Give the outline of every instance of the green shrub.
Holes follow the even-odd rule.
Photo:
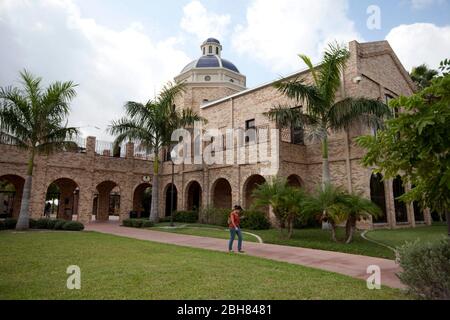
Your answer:
[[[188,223],[197,223],[199,219],[199,215],[197,211],[176,211],[178,212],[174,212],[174,220],[175,222]]]
[[[142,228],[143,224],[143,220],[137,219],[132,219],[132,220],[131,224],[133,228]]]
[[[35,228],[38,229],[49,229],[49,224],[50,220],[48,219],[40,219],[36,221]]]
[[[243,213],[243,217],[241,220],[241,227],[245,229],[256,230],[267,230],[271,228],[271,224],[266,214],[262,212],[256,211],[246,211]]]
[[[145,219],[126,219],[122,221],[122,226],[126,227],[137,228],[149,228],[154,226],[154,223],[149,220]]]
[[[68,231],[80,231],[84,230],[84,226],[82,223],[75,221],[68,221],[64,223],[62,229]]]
[[[418,241],[407,244],[399,249],[399,263],[403,270],[399,277],[402,282],[409,287],[410,292],[424,299],[441,300],[450,300],[450,242],[447,238],[439,241],[430,243],[422,243]]]
[[[57,221],[54,226],[54,230],[63,230],[64,226],[67,221],[63,220],[57,220]]]
[[[36,229],[37,227],[37,220],[33,219],[29,219],[29,228],[32,229]]]
[[[132,219],[126,219],[122,221],[122,226],[127,227],[132,227]]]
[[[143,220],[142,227],[143,228],[150,228],[154,226],[154,223],[152,221],[148,220]]]
[[[200,217],[200,223],[205,224],[215,225],[224,227],[228,227],[228,218],[232,210],[230,209],[205,208],[201,210]]]
[[[7,230],[11,230],[15,229],[17,223],[17,219],[8,218],[4,220],[5,228]]]

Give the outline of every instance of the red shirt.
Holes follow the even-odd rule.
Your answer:
[[[240,227],[240,219],[239,214],[238,214],[234,211],[233,211],[230,216],[230,220],[229,228]],[[234,221],[234,226],[233,224]]]

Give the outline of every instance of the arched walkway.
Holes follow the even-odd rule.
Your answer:
[[[265,183],[266,183],[266,179],[260,175],[254,175],[250,177],[249,177],[245,183],[244,186],[244,201],[245,199],[244,206],[247,210],[248,209],[252,206],[254,201],[253,194],[257,187]]]
[[[399,223],[407,223],[408,221],[408,217],[407,208],[406,204],[402,201],[397,198],[400,197],[405,194],[405,187],[403,186],[403,182],[400,176],[398,176],[393,182],[393,191],[395,206],[396,222]]]
[[[414,201],[416,202],[413,202],[414,216],[416,224],[417,223],[421,223],[425,222],[425,214],[418,202]],[[412,189],[416,188],[415,187],[413,184]]]
[[[379,174],[372,174],[370,182],[371,201],[377,205],[382,211],[382,216],[373,219],[373,223],[388,223],[387,217],[386,200],[385,192],[385,188],[382,175],[378,173]]]
[[[118,184],[112,181],[105,181],[99,184],[98,184],[96,188],[97,192],[94,198],[93,213],[96,217],[96,221],[108,221],[111,217],[118,218],[120,215],[120,188]]]
[[[0,218],[16,218],[19,216],[21,203],[22,198],[23,188],[25,181],[22,177],[15,175],[6,175],[0,177]]]
[[[294,175],[290,175],[287,179],[287,182],[290,187],[297,188],[301,188],[305,185],[304,184],[301,178],[297,175],[293,174]]]
[[[230,183],[225,178],[220,178],[213,184],[212,191],[212,203],[214,208],[221,209],[232,209],[232,188]]]
[[[177,211],[178,195],[178,191],[175,185],[171,184],[168,184],[165,189],[165,215],[166,217],[170,217],[172,213],[173,212]]]
[[[78,211],[80,190],[78,184],[74,180],[67,178],[61,178],[54,181],[48,186],[46,196],[46,202],[44,210],[41,214],[50,217],[69,221],[78,219]]]
[[[186,197],[185,195],[186,203],[186,209],[190,211],[197,211],[201,208],[202,202],[202,189],[200,185],[197,181],[191,181],[193,182],[189,183],[187,188],[186,189]]]
[[[134,189],[133,198],[133,216],[140,218],[147,218],[150,216],[152,197],[152,185],[148,183],[142,183]]]

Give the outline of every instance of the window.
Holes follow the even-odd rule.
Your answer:
[[[385,96],[385,101],[386,105],[390,106],[389,105],[390,101],[394,99],[393,95],[387,94]],[[398,117],[397,116],[399,112],[398,108],[395,108],[394,111],[394,117]]]
[[[216,55],[219,55],[219,49],[220,48],[216,47]]]
[[[209,46],[209,54],[212,54],[213,53],[212,49],[213,50],[212,46]]]
[[[211,81],[211,76],[205,76],[204,80],[208,82]]]
[[[203,51],[203,55],[207,54],[206,53],[206,48],[204,46]]]
[[[305,144],[304,133],[304,129],[302,126],[298,125],[295,125],[291,126],[291,143],[297,145],[303,145]],[[300,106],[293,109],[294,110],[300,113],[302,113],[302,106]]]
[[[246,121],[245,130],[245,134],[246,134],[245,138],[245,142],[248,143],[257,141],[256,140],[256,123],[255,119],[251,119],[251,120]]]

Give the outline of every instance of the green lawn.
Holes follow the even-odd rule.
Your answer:
[[[238,299],[242,300],[263,299],[403,299],[408,298],[398,290],[388,288],[372,291],[367,289],[364,281],[324,271],[242,255],[231,255],[224,253],[166,245],[90,232],[70,233],[44,231],[40,232],[17,233],[6,231],[0,233],[0,241],[2,245],[0,252],[0,299]],[[66,268],[70,265],[78,265],[81,269],[81,290],[66,290]]]
[[[367,233],[367,238],[372,239],[394,248],[399,247],[405,244],[405,243],[410,242],[417,240],[424,241],[432,241],[437,240],[443,237],[447,236],[447,225],[434,225],[430,227],[419,227],[414,229],[408,228],[409,229],[387,230],[381,230],[371,231]]]
[[[352,244],[336,243],[331,241],[331,236],[330,232],[319,229],[309,229],[295,230],[292,238],[288,240],[284,237],[280,236],[279,230],[273,229],[269,230],[247,231],[261,237],[265,243],[316,249],[341,252],[392,259],[396,258],[394,252],[383,246],[373,243],[362,238],[358,231],[355,235],[354,240]],[[206,226],[206,229],[201,228],[201,225],[195,224],[190,225],[180,223],[179,225],[188,225],[184,228],[174,229],[161,229],[160,226],[167,226],[164,224],[155,226],[158,231],[163,231],[176,233],[211,237],[223,239],[229,238],[229,232],[222,228],[211,226]],[[244,241],[256,241],[255,238],[249,235],[244,235]],[[344,234],[344,229],[338,229],[338,236],[343,238]]]

